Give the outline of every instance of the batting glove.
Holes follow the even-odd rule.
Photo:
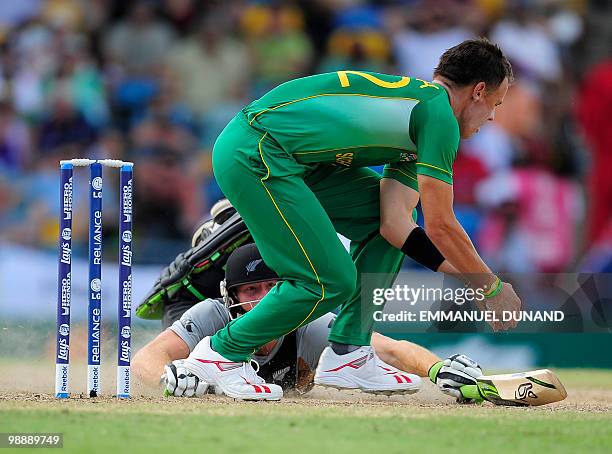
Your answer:
[[[479,377],[483,375],[481,368],[477,363],[465,355],[455,354],[444,360],[436,363],[431,367],[428,373],[430,380],[434,383],[445,393],[456,398],[459,403],[470,403],[481,402],[483,398],[465,398],[461,391],[461,387],[465,385],[476,385]]]
[[[207,392],[209,385],[201,380],[184,366],[183,360],[176,360],[164,367],[165,371],[162,378],[165,388],[164,394],[167,396],[186,397],[201,397]]]

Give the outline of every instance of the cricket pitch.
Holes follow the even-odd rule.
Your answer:
[[[340,391],[317,388],[303,396],[286,398],[279,402],[239,402],[225,397],[209,396],[200,399],[166,398],[142,389],[136,389],[130,401],[119,401],[109,395],[89,400],[76,392],[67,401],[53,398],[48,364],[26,366],[30,371],[18,385],[9,374],[10,370],[4,362],[0,379],[0,432],[64,432],[64,449],[68,452],[151,451],[195,449],[199,452],[349,452],[353,453],[377,450],[400,453],[418,448],[427,450],[456,452],[468,448],[475,452],[538,452],[547,448],[559,452],[607,452],[612,442],[612,371],[582,370],[555,370],[569,392],[565,401],[539,407],[521,408],[501,407],[486,403],[479,405],[457,405],[428,382],[418,394],[396,397],[374,396],[354,391]],[[110,395],[114,381],[108,366],[108,377],[104,377]]]

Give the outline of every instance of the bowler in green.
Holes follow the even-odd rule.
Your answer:
[[[340,307],[329,335],[330,346],[323,351],[315,377],[315,384],[389,394],[415,392],[415,383],[405,383],[394,368],[378,358],[370,345],[375,312],[383,307],[361,302],[361,273],[371,273],[374,287],[387,288],[392,284],[406,255],[435,271],[461,274],[472,287],[481,289],[485,296],[484,307],[492,311],[519,310],[521,302],[510,284],[502,282],[482,260],[453,213],[453,166],[460,140],[474,135],[485,122],[494,120],[495,110],[503,101],[513,77],[511,66],[499,47],[484,39],[468,40],[444,52],[430,82],[406,76],[347,70],[301,78],[282,84],[241,110],[219,135],[213,150],[213,171],[220,188],[243,218],[266,264],[282,279],[251,311],[226,325],[186,359],[188,369],[205,381],[226,390],[241,385],[256,373],[250,369],[250,356],[260,347]],[[413,213],[420,200],[426,229],[417,226]],[[341,244],[337,232],[351,240],[350,252]],[[513,321],[493,324],[493,329],[509,329]],[[385,165],[382,176],[368,166]]]

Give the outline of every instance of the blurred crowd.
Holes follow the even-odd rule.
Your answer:
[[[455,165],[456,214],[492,268],[504,271],[610,270],[612,259],[612,126],[612,8],[607,1],[567,0],[260,0],[23,0],[0,2],[0,239],[55,251],[57,247],[58,185],[58,159],[82,157],[135,160],[135,213],[138,263],[165,263],[186,246],[192,229],[221,195],[211,171],[211,150],[218,133],[239,109],[283,81],[304,75],[343,69],[367,70],[408,75],[430,80],[439,55],[447,48],[473,36],[486,36],[500,45],[511,60],[517,78],[495,120],[462,146]],[[105,174],[105,235],[112,244],[117,234],[116,174]],[[76,252],[86,252],[87,216],[85,211],[75,217]],[[87,206],[87,173],[75,170],[76,210]]]

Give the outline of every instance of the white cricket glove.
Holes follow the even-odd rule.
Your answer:
[[[164,393],[166,396],[187,397],[201,397],[207,392],[209,385],[201,380],[198,376],[194,374],[185,367],[184,360],[176,360],[171,363],[164,366],[165,371],[161,378],[165,388]]]
[[[461,402],[466,402],[460,390],[463,385],[477,385],[476,379],[483,375],[481,368],[475,361],[464,355],[460,354],[455,354],[444,360],[436,363],[431,367],[428,374],[432,382],[436,384],[443,392],[456,398]]]

